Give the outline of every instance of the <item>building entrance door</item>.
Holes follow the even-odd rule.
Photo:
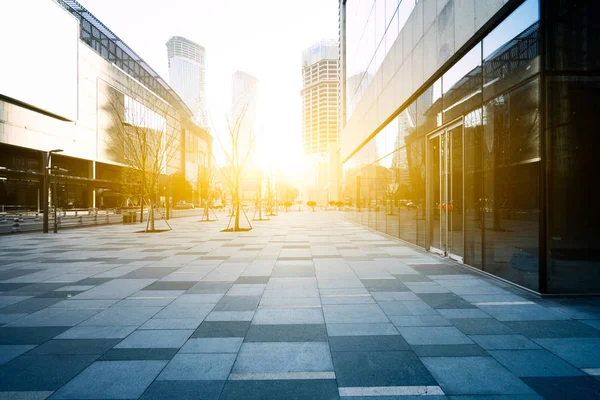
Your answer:
[[[462,262],[464,257],[463,196],[463,125],[460,121],[429,136],[427,153],[428,157],[427,169],[428,173],[428,207],[429,247],[430,251],[449,257]]]

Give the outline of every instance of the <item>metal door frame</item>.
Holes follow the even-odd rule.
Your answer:
[[[446,195],[446,202],[447,204],[448,191],[449,187],[448,182],[448,168],[452,155],[449,154],[449,142],[447,139],[447,132],[458,127],[462,127],[461,132],[462,159],[462,190],[463,208],[464,206],[464,177],[465,173],[464,168],[464,136],[464,120],[462,116],[433,131],[426,136],[426,205],[427,209],[426,216],[426,242],[428,251],[441,255],[462,263],[464,262],[464,256],[460,256],[452,253],[448,251],[448,237],[449,233],[448,218],[448,206],[444,211],[446,215],[444,227],[440,222],[440,235],[442,235],[442,230],[444,230],[446,240],[442,249],[432,246],[431,225],[433,223],[432,206],[434,200],[430,188],[432,168],[429,151],[430,140],[434,139],[442,135],[446,135],[444,142],[444,153],[440,148],[440,168],[444,168],[444,177],[440,179],[440,196]],[[464,220],[465,214],[463,211],[462,215],[463,255],[464,255],[465,237]],[[443,160],[441,159],[443,154],[445,155]]]

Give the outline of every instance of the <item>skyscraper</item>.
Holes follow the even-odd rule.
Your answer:
[[[183,37],[175,36],[166,43],[168,51],[170,84],[193,112],[197,123],[203,127],[207,127],[207,115],[205,93],[205,48]]]
[[[338,42],[334,40],[324,40],[308,48],[302,53],[302,65],[303,87],[302,91],[303,103],[303,139],[304,151],[305,155],[324,153],[328,151],[328,145],[338,143],[338,136],[339,90],[340,86],[339,75],[339,49]]]
[[[232,77],[232,115],[234,122],[244,113],[240,128],[239,136],[238,151],[241,156],[245,156],[250,152],[248,159],[249,164],[253,164],[255,145],[253,139],[256,135],[255,126],[257,112],[258,80],[253,76],[247,73],[240,71],[236,71]]]

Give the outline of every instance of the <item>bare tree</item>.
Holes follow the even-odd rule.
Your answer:
[[[217,198],[217,194],[218,190],[216,180],[216,161],[213,155],[211,156],[209,168],[202,168],[201,171],[198,175],[198,181],[197,186],[199,193],[200,203],[200,207],[202,207],[203,197],[203,193],[206,193],[205,206],[203,212],[202,221],[208,222],[213,221],[210,217],[210,212],[213,199]],[[218,219],[215,213],[215,220]]]
[[[230,148],[228,148],[219,140],[221,147],[226,159],[227,164],[226,168],[222,168],[223,175],[231,191],[234,222],[233,231],[235,232],[240,231],[240,196],[239,194],[247,163],[251,155],[255,140],[255,136],[251,130],[245,131],[243,122],[248,108],[248,104],[244,104],[240,109],[240,111],[227,118],[228,139]],[[249,135],[246,142],[244,135]]]
[[[166,174],[167,166],[179,150],[180,121],[170,105],[152,93],[136,83],[131,82],[124,93],[108,85],[104,85],[104,103],[102,107],[108,117],[105,142],[115,161],[123,164],[127,167],[136,171],[139,181],[141,212],[143,220],[144,203],[148,203],[149,211],[149,220],[145,231],[155,231],[155,201],[158,194],[160,177]]]

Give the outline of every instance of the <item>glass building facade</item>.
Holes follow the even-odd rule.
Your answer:
[[[598,28],[589,16],[598,14],[598,4],[591,1],[566,2],[558,0],[506,1],[431,77],[424,76],[425,83],[391,114],[379,117],[383,124],[344,160],[343,197],[350,210],[346,215],[351,220],[539,293],[600,293],[600,219],[591,172],[597,140],[592,127],[594,98],[599,94],[600,45]],[[352,9],[365,2],[347,0],[345,5],[347,76],[357,62],[351,54],[363,22],[350,14]],[[385,4],[392,9],[395,2],[381,2],[377,6]],[[444,19],[445,9],[438,13],[438,19]],[[413,63],[413,69],[427,67]],[[345,98],[352,99],[353,93],[348,91]],[[348,124],[357,124],[348,117]]]

